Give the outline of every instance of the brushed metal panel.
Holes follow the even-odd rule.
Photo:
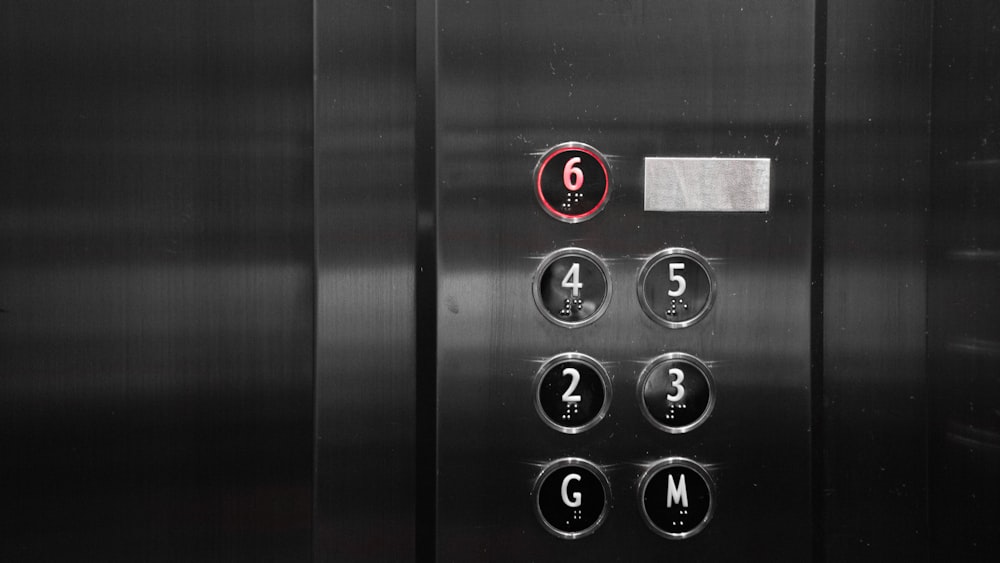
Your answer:
[[[644,161],[644,211],[679,212],[765,212],[769,209],[770,197],[770,161],[765,159],[683,158],[679,157],[646,157]]]
[[[315,561],[400,562],[415,559],[415,347],[416,323],[414,303],[416,211],[414,185],[415,62],[413,52],[415,12],[411,2],[364,2],[322,1],[316,2],[316,262],[317,266],[316,467],[316,506],[314,552]]]
[[[796,1],[627,3],[598,1],[476,3],[446,1],[440,7],[439,129],[438,504],[438,557],[440,561],[639,561],[665,557],[703,561],[809,561],[811,554],[810,459],[810,195],[812,179],[813,3]],[[752,155],[773,160],[772,208],[769,214],[672,214],[643,212],[643,157],[668,154],[736,158]],[[549,535],[534,518],[530,488],[544,465],[560,457],[584,457],[604,469],[612,487],[612,508],[604,525],[589,537],[571,542]],[[638,479],[657,459],[688,456],[709,468],[718,490],[713,521],[699,534],[684,541],[666,541],[643,524],[636,500]],[[639,308],[634,283],[644,260],[663,248],[689,247],[707,258],[718,277],[718,299],[710,315],[692,327],[675,331],[652,322]],[[688,352],[710,364],[719,395],[712,417],[692,433],[670,436],[647,423],[636,404],[636,385],[644,364],[661,353]],[[569,225],[549,218],[533,197],[530,173],[547,148],[568,140],[590,144],[607,156],[615,189],[606,209],[589,221]],[[546,359],[569,350],[587,354],[604,363],[612,381],[614,400],[606,418],[587,432],[569,436],[547,427],[533,409],[532,377]],[[590,249],[607,262],[614,291],[608,311],[591,326],[569,330],[542,318],[532,299],[531,276],[547,253],[569,245]]]
[[[1,559],[7,561],[301,561],[309,558],[312,446],[312,297],[311,6],[309,2],[102,1],[72,2],[4,1],[0,42],[0,138],[0,435]]]
[[[1000,551],[1000,383],[1000,228],[996,217],[1000,216],[1000,98],[996,92],[1000,79],[1000,6],[993,1],[934,4],[932,184],[927,265],[928,360],[929,434],[928,478],[931,554],[935,561],[992,562]]]
[[[828,2],[824,241],[823,288],[823,407],[821,441],[825,472],[821,480],[824,540],[823,553],[828,561],[883,561],[894,558],[927,561],[926,447],[927,375],[925,368],[925,249],[930,140],[927,117],[930,107],[930,5],[925,1]]]

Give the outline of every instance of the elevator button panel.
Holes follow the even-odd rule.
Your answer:
[[[543,155],[536,166],[534,177],[535,194],[541,207],[552,217],[564,222],[573,223],[585,221],[597,215],[607,204],[611,188],[609,169],[607,162],[601,153],[587,144],[570,142],[561,144],[552,148]]]
[[[599,528],[606,518],[610,504],[610,486],[604,474],[595,464],[580,458],[563,458],[547,465],[536,480],[534,490],[536,515],[541,523],[550,533],[565,539],[577,539],[591,534]]]
[[[561,432],[572,434],[580,433],[596,425],[607,413],[611,400],[611,388],[609,376],[599,362],[588,356],[576,353],[565,353],[552,358],[543,365],[536,376],[535,385],[535,404],[538,414],[547,425]]]
[[[609,272],[603,261],[592,252],[577,248],[567,248],[555,252],[543,260],[536,272],[533,285],[533,293],[537,307],[548,320],[561,326],[572,328],[584,326],[597,320],[607,307],[610,299],[611,287]]]
[[[691,460],[683,458],[668,458],[655,464],[641,477],[638,488],[639,503],[642,516],[652,531],[668,539],[683,539],[693,536],[702,530],[712,518],[715,502],[714,484],[708,472],[699,464]]]
[[[643,415],[654,426],[669,433],[679,434],[691,431],[701,425],[711,415],[715,402],[714,383],[708,367],[694,356],[682,353],[669,353],[654,359],[646,367],[640,376],[638,386],[638,402]]]
[[[698,322],[707,315],[713,304],[715,296],[715,281],[711,268],[706,260],[694,251],[681,248],[669,248],[659,252],[650,258],[641,269],[638,277],[637,290],[640,306],[649,318],[661,325],[671,328],[683,328]]]

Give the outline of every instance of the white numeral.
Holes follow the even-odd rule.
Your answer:
[[[563,375],[567,375],[571,377],[571,383],[561,397],[563,402],[570,403],[574,403],[579,402],[583,399],[580,395],[574,394],[579,384],[581,377],[579,371],[574,368],[567,367],[562,371]]]
[[[685,266],[683,263],[669,263],[668,266],[669,270],[668,275],[670,282],[677,282],[677,290],[668,290],[668,296],[675,297],[682,295],[686,289],[686,282],[685,278],[677,273],[679,270],[683,270]]]
[[[561,283],[562,287],[572,290],[572,297],[579,297],[583,284],[579,281],[580,271],[580,265],[578,262],[574,262]]]
[[[672,402],[678,402],[685,396],[685,388],[683,387],[684,375],[683,371],[678,368],[671,368],[667,371],[669,375],[675,378],[671,384],[675,391],[674,393],[670,393],[665,397]]]
[[[564,185],[568,191],[577,191],[583,186],[584,178],[583,172],[579,167],[575,166],[580,163],[582,159],[579,157],[575,157],[568,160],[564,166],[563,177]]]

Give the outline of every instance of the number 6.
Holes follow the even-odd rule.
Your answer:
[[[577,191],[583,186],[584,178],[583,172],[577,165],[583,160],[579,157],[573,157],[566,162],[563,172],[563,183],[567,190],[572,191]]]

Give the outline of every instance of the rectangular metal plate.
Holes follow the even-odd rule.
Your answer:
[[[649,157],[645,159],[644,184],[644,211],[742,212],[765,212],[769,210],[770,180],[770,158],[691,158]]]

